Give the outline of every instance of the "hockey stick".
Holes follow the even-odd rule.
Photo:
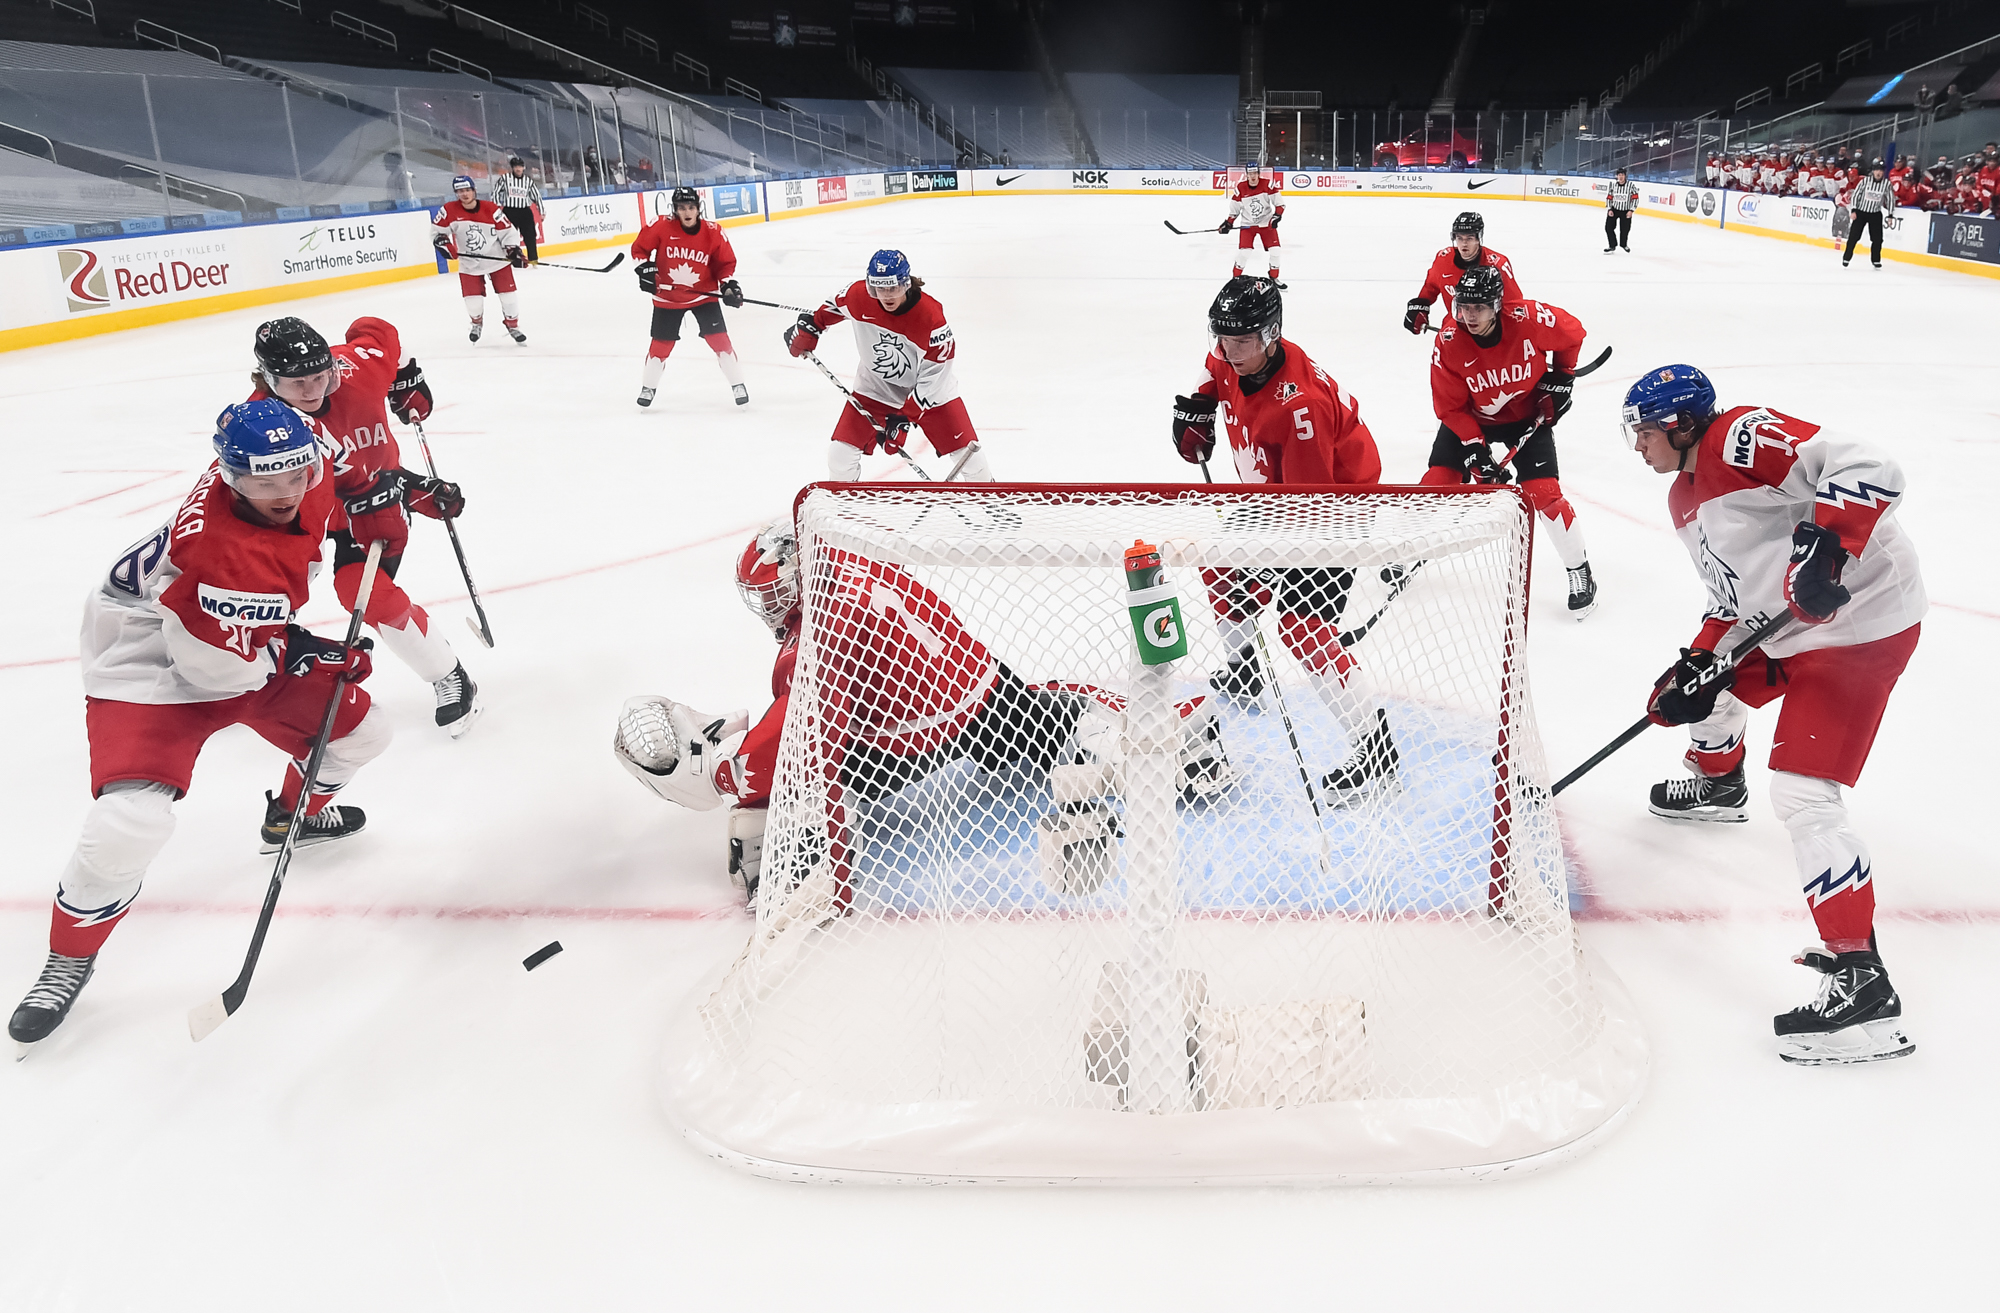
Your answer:
[[[456,556],[471,600],[478,618],[476,626],[468,617],[467,625],[489,650],[494,647],[490,626],[483,608],[482,600],[472,579],[463,549],[455,529],[454,517],[444,516],[443,520]],[[427,469],[433,481],[438,477],[421,423],[416,421],[413,425],[417,433]]]
[[[202,1041],[240,1008],[244,1001],[264,943],[310,801],[311,791],[331,737],[349,680],[344,671],[336,680],[321,726],[304,768],[300,790],[243,966],[236,978],[221,994],[194,1007],[189,1014],[189,1031],[194,1042]],[[357,641],[376,577],[386,540],[376,539],[371,543],[344,642],[350,651]]]
[[[1753,651],[1793,622],[1793,616],[1787,611],[1759,628],[1711,667],[1680,688],[1684,695],[1691,696],[1732,670]],[[1551,795],[1558,794],[1618,750],[1644,732],[1652,722],[1650,715],[1642,717],[1551,788]]]
[[[1573,371],[1573,377],[1581,377],[1592,373],[1604,364],[1611,356],[1613,351],[1612,347],[1606,347],[1594,360],[1587,365],[1582,366]]]
[[[1193,230],[1182,230],[1178,228],[1169,221],[1163,221],[1166,227],[1176,235],[1221,235],[1221,230],[1217,228],[1208,228]]]
[[[1426,564],[1427,560],[1419,560],[1405,569],[1398,566],[1384,566],[1383,579],[1392,585],[1384,601],[1368,620],[1354,629],[1340,634],[1339,640],[1343,648],[1350,648],[1362,641],[1373,628],[1378,623],[1409,584],[1415,573]],[[1393,570],[1398,572],[1392,582],[1387,573]]]
[[[805,314],[813,313],[807,308],[753,298],[743,297],[738,305],[754,305],[780,309]],[[720,296],[715,294],[708,294],[698,301],[690,304],[722,304],[729,308],[738,308],[738,306],[723,302]]]
[[[1296,765],[1317,822],[1323,821],[1323,811],[1304,759],[1292,719],[1283,695],[1276,667],[1273,661],[1260,625],[1253,620],[1252,629],[1260,660],[1265,672],[1285,730]],[[1325,836],[1322,828],[1320,834],[1322,853],[1324,859]]]
[[[579,272],[604,273],[612,271],[626,259],[626,253],[618,252],[611,261],[601,267],[580,266],[542,261],[535,261],[536,267],[562,269]]]

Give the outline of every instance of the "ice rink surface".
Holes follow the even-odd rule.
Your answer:
[[[270,871],[252,836],[283,761],[246,729],[211,741],[170,843],[68,1022],[27,1061],[0,1071],[0,1308],[11,1310],[1251,1307],[1721,1307],[1803,1297],[1894,1309],[1989,1302],[1998,1047],[1987,995],[2000,924],[1989,816],[2000,715],[1987,667],[2000,624],[1984,482],[1999,443],[1991,339],[2000,283],[1904,265],[1842,270],[1833,250],[1642,219],[1630,254],[1605,255],[1593,208],[1490,203],[1488,242],[1511,258],[1526,293],[1574,311],[1614,360],[1584,381],[1560,433],[1563,481],[1587,534],[1603,605],[1581,626],[1566,619],[1560,563],[1538,541],[1529,655],[1545,745],[1561,772],[1638,716],[1652,681],[1699,625],[1701,585],[1665,520],[1666,485],[1622,446],[1616,404],[1642,368],[1683,360],[1708,370],[1727,404],[1756,403],[1867,434],[1903,460],[1911,490],[1898,511],[1920,550],[1934,606],[1850,808],[1874,853],[1881,940],[1917,1054],[1866,1068],[1792,1069],[1776,1059],[1769,1018],[1811,997],[1817,979],[1788,960],[1813,935],[1761,769],[1775,708],[1753,714],[1751,823],[1678,827],[1646,813],[1646,786],[1677,772],[1683,737],[1655,729],[1561,797],[1561,813],[1584,904],[1582,932],[1637,997],[1655,1048],[1651,1088],[1620,1131],[1579,1161],[1499,1184],[1356,1189],[1160,1190],[817,1188],[763,1182],[703,1158],[681,1141],[657,1098],[664,1015],[743,944],[749,925],[724,874],[723,814],[677,811],[628,780],[607,750],[620,701],[650,691],[718,710],[767,702],[770,639],[736,599],[729,571],[747,534],[821,474],[840,398],[778,339],[790,315],[748,306],[729,315],[753,401],[740,411],[690,324],[651,411],[634,408],[649,315],[626,267],[603,277],[540,268],[523,277],[524,348],[494,330],[469,346],[454,282],[431,278],[0,355],[0,414],[17,490],[0,516],[11,573],[0,660],[9,750],[1,757],[0,996],[10,1008],[44,960],[50,894],[89,800],[75,640],[82,599],[114,558],[168,515],[206,463],[214,413],[245,394],[253,325],[298,312],[332,338],[363,313],[396,322],[434,387],[433,453],[469,496],[462,529],[499,646],[480,649],[442,528],[420,520],[400,581],[437,616],[483,691],[485,718],[457,743],[431,726],[431,691],[384,653],[369,688],[396,715],[398,742],[343,795],[370,815],[363,837],[299,857],[245,1010],[197,1047],[184,1016],[235,975]],[[1204,308],[1228,272],[1233,242],[1165,231],[1220,219],[1220,203],[1173,197],[992,198],[902,204],[731,230],[749,295],[810,305],[855,278],[877,246],[904,248],[955,326],[965,401],[1005,479],[1182,481],[1167,414],[1206,350]],[[1433,434],[1425,345],[1400,330],[1401,311],[1462,201],[1298,199],[1285,225],[1286,331],[1358,398],[1394,482],[1418,477]],[[324,578],[308,620],[333,635],[342,621]],[[854,349],[836,329],[822,354],[845,375]],[[520,959],[552,939],[566,950],[530,974]]]

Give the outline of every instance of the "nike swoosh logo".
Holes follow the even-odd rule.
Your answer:
[[[996,177],[996,186],[1002,187],[1006,186],[1024,176],[1026,174],[1017,174],[1012,177],[1004,178]]]
[[[1487,180],[1476,182],[1467,182],[1467,190],[1477,190],[1498,180],[1496,179],[1485,179]]]

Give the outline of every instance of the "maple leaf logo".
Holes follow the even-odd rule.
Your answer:
[[[683,262],[674,266],[668,270],[668,280],[679,287],[693,287],[699,280],[699,275],[690,264]]]
[[[1299,395],[1300,390],[1296,383],[1287,380],[1279,386],[1275,399],[1281,403],[1286,402]]]
[[[1525,394],[1525,389],[1520,391],[1498,391],[1491,402],[1481,405],[1477,408],[1483,413],[1490,416],[1495,415],[1511,400]]]

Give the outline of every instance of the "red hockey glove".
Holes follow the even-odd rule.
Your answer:
[[[460,485],[435,478],[415,478],[408,486],[405,503],[409,509],[432,518],[454,519],[463,513],[465,502]]]
[[[1404,326],[1412,335],[1420,335],[1427,330],[1429,322],[1428,317],[1430,303],[1418,298],[1414,298],[1406,303]]]
[[[447,233],[433,233],[431,239],[433,246],[437,249],[448,253],[451,245],[451,236]]]
[[[784,341],[792,356],[801,358],[816,348],[819,340],[819,331],[811,315],[801,314],[796,322],[784,332]]]
[[[1210,459],[1215,446],[1214,421],[1218,403],[1216,398],[1203,395],[1175,397],[1172,423],[1172,437],[1177,450],[1183,460],[1191,464],[1200,464]]]
[[[413,357],[397,374],[388,391],[387,398],[389,407],[399,420],[407,424],[418,423],[429,417],[433,408],[433,398],[422,371]]]
[[[351,682],[361,682],[372,672],[372,639],[363,636],[351,647],[335,641],[321,638],[296,624],[287,626],[279,651],[274,652],[284,672],[292,677],[303,678],[310,676],[317,666],[324,666]]]
[[[1696,648],[1682,648],[1680,659],[1657,680],[1647,708],[1647,716],[1655,724],[1670,726],[1695,723],[1710,718],[1720,694],[1733,684],[1735,673],[1733,669],[1716,676],[1706,686],[1700,683],[1701,677],[1713,669],[1717,661],[1716,653]]]
[[[1234,218],[1227,218],[1218,226],[1217,233],[1225,234],[1231,231],[1235,224]]]
[[[902,455],[905,449],[913,423],[908,417],[899,413],[890,413],[882,423],[880,434],[880,445],[882,450],[889,455]]]
[[[1848,554],[1835,531],[1805,520],[1796,526],[1793,536],[1793,548],[1784,584],[1784,596],[1793,615],[1806,624],[1815,625],[1831,620],[1839,608],[1851,599],[1851,592],[1839,582]]]

